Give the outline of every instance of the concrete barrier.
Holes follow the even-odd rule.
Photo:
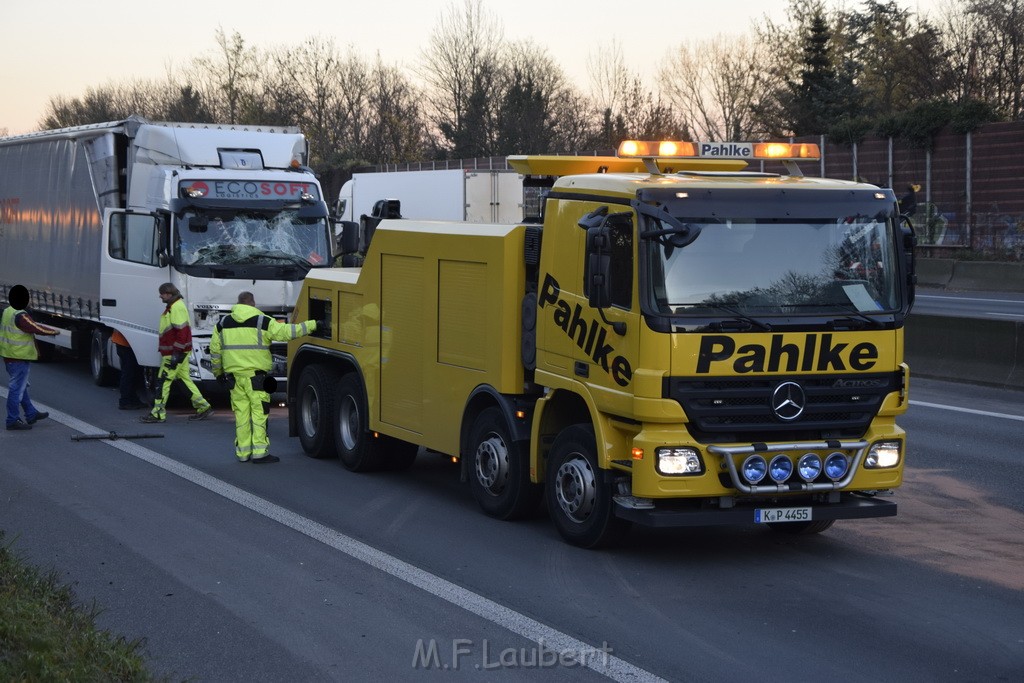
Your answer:
[[[918,282],[921,286],[942,288],[951,290],[1024,292],[1024,263],[1014,262],[963,261],[952,259],[930,258],[918,258],[917,262]]]
[[[918,284],[926,287],[933,287],[946,288],[952,278],[955,261],[951,259],[923,258],[919,258],[917,261]]]
[[[910,367],[912,376],[917,376],[975,383],[1014,389],[1024,389],[1024,321],[1011,321],[912,314],[908,318],[905,330],[905,358]]]

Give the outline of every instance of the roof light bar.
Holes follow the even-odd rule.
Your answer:
[[[787,161],[792,160],[812,160],[820,158],[819,145],[809,143],[759,142],[718,142],[648,141],[626,140],[619,145],[618,154],[620,158],[693,158],[763,160]]]

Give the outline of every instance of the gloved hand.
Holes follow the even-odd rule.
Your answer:
[[[227,388],[228,381],[226,374],[223,373],[216,376],[215,378],[219,386],[223,388]]]
[[[171,355],[170,369],[174,369],[175,368],[184,361],[185,355],[183,352],[176,352]]]
[[[326,319],[318,319],[314,321],[317,327],[317,331],[321,333],[325,333],[329,334],[331,330],[330,325],[330,320]]]

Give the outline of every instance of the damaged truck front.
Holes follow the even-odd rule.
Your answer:
[[[331,233],[320,184],[306,165],[306,139],[294,128],[155,123],[133,116],[126,120],[0,138],[0,199],[5,206],[0,242],[0,300],[15,283],[29,288],[33,313],[63,332],[54,343],[88,356],[96,383],[112,383],[118,363],[109,337],[115,329],[125,335],[143,367],[158,366],[157,323],[162,308],[156,290],[163,281],[175,284],[187,302],[194,339],[189,372],[195,381],[211,381],[208,342],[216,321],[230,310],[240,291],[250,290],[267,314],[288,316],[303,278],[311,269],[331,264]],[[285,380],[285,348],[275,348],[275,374]]]

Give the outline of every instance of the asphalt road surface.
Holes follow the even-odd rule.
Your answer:
[[[211,420],[189,424],[185,406],[173,407],[166,425],[139,425],[136,413],[117,411],[117,389],[94,387],[84,364],[64,361],[33,366],[31,395],[53,415],[30,432],[0,432],[0,527],[16,551],[72,584],[81,602],[101,606],[98,625],[130,639],[142,638],[150,668],[174,681],[532,680],[557,675],[560,680],[956,681],[1020,680],[1024,669],[1024,472],[1022,394],[927,380],[912,382],[912,407],[903,419],[911,449],[897,518],[841,522],[818,537],[791,537],[760,528],[634,530],[622,546],[589,552],[565,545],[544,516],[512,524],[482,516],[451,462],[424,453],[409,472],[361,475],[346,472],[336,460],[310,460],[287,434],[283,408],[271,414],[271,449],[283,462],[265,466],[236,463],[232,451],[232,417],[223,400]],[[162,438],[72,442],[72,434],[157,432]]]

